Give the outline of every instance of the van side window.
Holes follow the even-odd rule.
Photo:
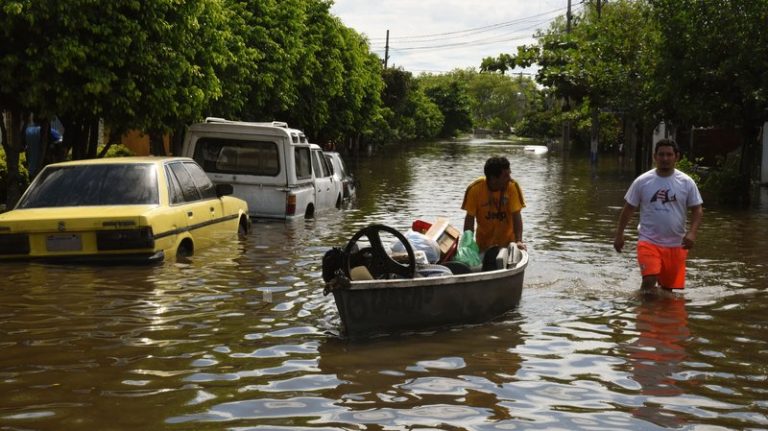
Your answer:
[[[313,169],[317,178],[326,177],[328,176],[327,168],[326,167],[324,158],[319,151],[312,151],[312,163]]]
[[[280,160],[278,147],[275,142],[263,141],[241,140],[205,137],[197,141],[193,158],[206,172],[272,176],[277,176],[280,172]]]
[[[311,179],[312,175],[312,165],[310,159],[310,147],[298,147],[294,149],[294,159],[296,172],[296,176],[298,180]]]
[[[330,174],[333,175],[335,172],[335,168],[331,159],[331,156],[326,154],[325,157]]]
[[[334,172],[334,169],[331,161],[324,156],[324,153],[320,152],[318,152],[320,160],[321,160],[325,167],[326,176],[333,176]]]

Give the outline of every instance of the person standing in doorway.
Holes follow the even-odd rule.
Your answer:
[[[619,170],[622,174],[624,172],[625,164],[625,145],[623,141],[623,139],[619,144],[617,153],[618,157]]]
[[[509,161],[504,157],[495,156],[488,159],[484,166],[484,177],[480,177],[475,180],[467,187],[461,208],[466,211],[464,226],[464,231],[470,230],[476,233],[475,238],[481,253],[493,246],[506,247],[513,241],[520,248],[526,251],[527,247],[523,241],[523,224],[521,212],[525,205],[521,189],[517,182],[511,178]],[[475,222],[477,222],[477,228],[475,232]]]
[[[635,212],[639,207],[640,220],[638,228],[637,258],[642,274],[642,289],[650,289],[657,286],[668,289],[683,289],[685,282],[685,268],[688,252],[695,244],[698,229],[703,219],[703,200],[695,183],[688,175],[675,168],[681,154],[677,145],[672,139],[661,139],[656,143],[653,156],[656,167],[636,178],[631,185],[625,195],[625,203],[620,214],[614,241],[614,247],[617,252],[621,252],[625,244],[624,231]],[[690,209],[691,215],[690,225],[686,231],[687,214]]]

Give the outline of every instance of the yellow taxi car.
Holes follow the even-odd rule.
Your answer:
[[[17,259],[75,260],[128,262],[133,261],[159,262],[168,257],[187,257],[200,248],[237,234],[244,235],[250,230],[247,202],[231,196],[233,186],[226,184],[214,185],[199,165],[193,159],[178,157],[119,157],[66,162],[49,165],[42,170],[23,195],[14,209],[0,215],[0,260]]]

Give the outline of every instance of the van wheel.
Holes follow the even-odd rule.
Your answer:
[[[305,212],[305,217],[306,219],[313,218],[314,216],[314,206],[310,204],[307,208]]]
[[[336,205],[336,209],[341,209],[342,207],[342,197],[340,194],[337,198]]]

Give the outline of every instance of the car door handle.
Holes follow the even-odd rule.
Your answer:
[[[193,212],[192,211],[188,211],[187,214],[188,217],[192,217],[193,216]]]

